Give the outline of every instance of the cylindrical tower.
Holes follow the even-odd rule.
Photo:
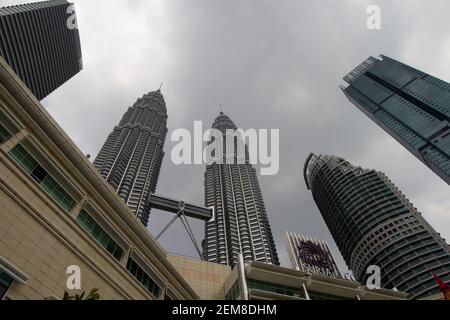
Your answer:
[[[382,274],[381,285],[389,289],[394,288],[409,293],[412,299],[439,293],[439,288],[433,277],[432,271],[446,281],[450,280],[450,248],[392,182],[381,172],[356,167],[344,159],[337,157],[310,154],[307,159],[304,168],[304,179],[326,223],[346,262],[352,270],[357,280],[363,283],[367,280],[366,269],[372,265],[380,266]]]

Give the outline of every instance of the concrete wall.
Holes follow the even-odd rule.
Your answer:
[[[163,299],[167,291],[171,299],[196,299],[198,296],[167,259],[167,254],[127,206],[95,169],[77,147],[14,73],[0,56],[0,121],[12,136],[0,144],[0,271],[12,269],[22,275],[13,282],[6,295],[9,299],[45,299],[50,296],[63,297],[68,276],[65,271],[69,265],[78,265],[81,270],[81,289],[88,292],[93,288],[99,288],[99,293],[103,299]],[[75,206],[69,213],[61,206],[8,154],[20,142],[75,200]],[[120,261],[115,258],[75,220],[83,208],[94,208],[96,213],[95,220],[124,250]],[[161,288],[160,295],[156,297],[131,275],[125,267],[130,256]]]
[[[231,272],[231,268],[229,266],[212,263],[193,258],[180,256],[172,254],[168,255],[169,260],[179,272],[203,300],[223,300],[225,297],[224,284]]]

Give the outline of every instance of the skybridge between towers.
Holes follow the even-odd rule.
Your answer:
[[[154,194],[151,194],[149,198],[149,204],[151,208],[156,209],[175,214],[175,215],[167,225],[163,229],[156,238],[158,240],[177,219],[180,219],[194,246],[201,259],[203,259],[203,256],[187,219],[188,217],[207,222],[214,221],[215,218],[214,213],[214,207],[205,207],[168,197]]]

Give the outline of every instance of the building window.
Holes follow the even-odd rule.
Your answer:
[[[173,300],[169,295],[165,294],[164,300],[168,301],[172,301]]]
[[[127,269],[131,274],[135,278],[152,294],[157,298],[159,298],[161,291],[161,289],[156,283],[138,264],[131,258],[130,257],[127,263]]]
[[[0,143],[2,143],[9,139],[11,136],[11,135],[7,129],[0,124]]]
[[[250,279],[249,279],[247,283],[248,283],[248,288],[250,289],[254,289],[263,291],[270,292],[282,295],[290,296],[294,297],[305,298],[304,292],[302,288],[298,288],[292,287],[261,281]]]
[[[0,300],[2,300],[6,294],[11,285],[14,279],[4,272],[0,271]]]
[[[340,297],[338,296],[325,293],[317,292],[308,290],[308,294],[309,294],[311,300],[350,300],[343,297]]]
[[[39,184],[43,187],[46,192],[60,205],[68,212],[72,210],[75,205],[75,200],[66,192],[62,186],[51,177],[48,173],[23,146],[19,144],[15,147],[9,152],[10,156]]]
[[[81,210],[81,211],[77,218],[78,223],[93,237],[96,241],[119,261],[122,257],[123,253],[123,250],[103,229],[85,210]]]
[[[238,300],[240,297],[240,290],[239,281],[236,281],[228,292],[225,298],[225,300]]]

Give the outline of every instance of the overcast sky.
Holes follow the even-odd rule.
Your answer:
[[[170,131],[179,128],[192,129],[194,120],[202,120],[209,128],[223,104],[224,112],[241,128],[280,128],[280,170],[278,175],[260,177],[260,184],[282,264],[290,267],[284,242],[284,231],[298,232],[329,241],[341,267],[344,263],[302,177],[303,163],[309,152],[335,154],[365,168],[375,168],[386,173],[444,238],[450,239],[450,189],[445,183],[350,103],[338,88],[343,76],[370,55],[384,54],[450,82],[450,30],[448,26],[449,0],[366,1],[362,0],[271,0],[77,0],[84,66],[84,70],[44,100],[43,104],[72,138],[82,151],[95,157],[107,137],[129,106],[145,93],[156,90],[163,81],[162,91],[167,104],[169,134],[165,146],[166,156],[163,163],[157,192],[203,205],[203,166],[174,166],[169,154],[174,144],[170,140]],[[160,240],[167,251],[194,256],[195,251],[180,222]],[[366,28],[367,8],[371,4],[380,5],[382,15],[382,31],[371,31]],[[149,225],[152,232],[157,233],[170,218],[170,214],[153,211]],[[203,239],[203,223],[192,222],[199,242]],[[30,1],[0,1],[1,6]]]

